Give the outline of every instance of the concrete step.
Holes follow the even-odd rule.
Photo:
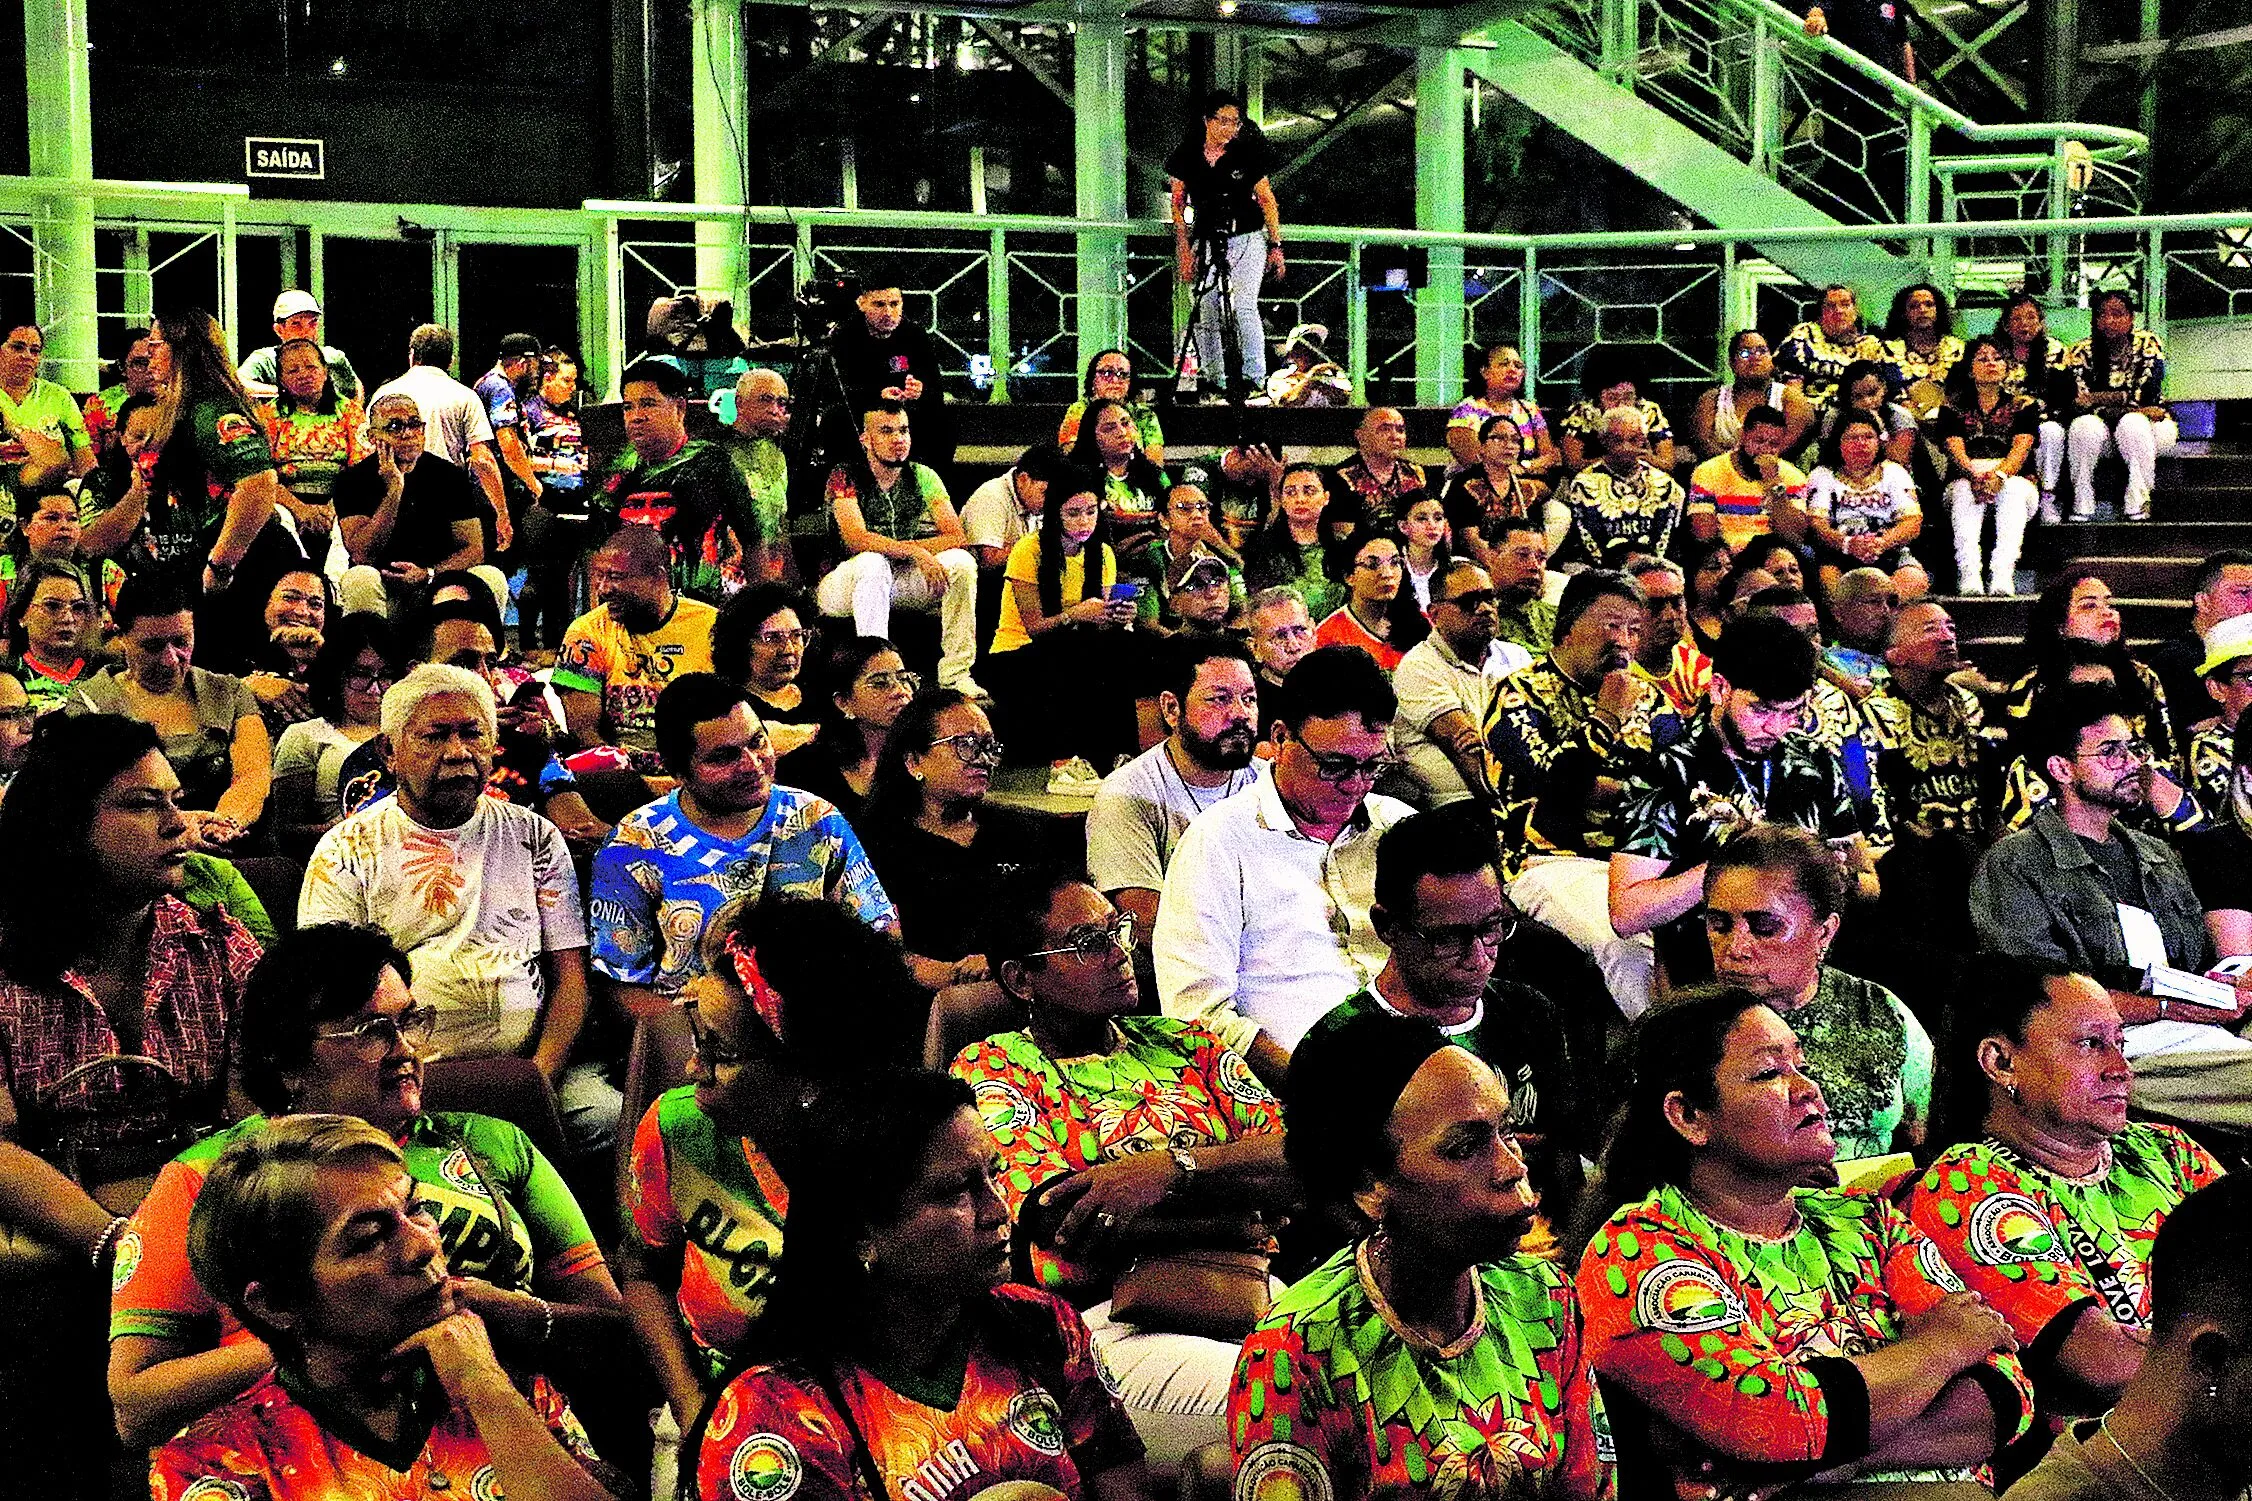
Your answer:
[[[1954,620],[1961,640],[2014,641],[2021,639],[2035,598],[2030,595],[2013,597],[1938,595]],[[2187,598],[2155,598],[2121,597],[2114,600],[2121,614],[2125,631],[2130,640],[2161,640],[2182,630],[2192,609]]]
[[[2044,581],[2066,567],[2096,573],[2113,591],[2116,596],[2160,600],[2188,599],[2199,560],[2185,557],[2153,557],[2146,555],[2081,554],[2059,564],[2058,569],[2044,571]]]
[[[2225,548],[2252,548],[2252,516],[2237,521],[2177,521],[2155,520],[2147,522],[2103,521],[2032,527],[2026,537],[2026,553],[2048,567],[2075,556],[2134,556],[2196,559]]]

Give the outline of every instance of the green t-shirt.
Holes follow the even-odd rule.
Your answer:
[[[1885,1155],[1895,1150],[1894,1134],[1904,1120],[1929,1121],[1935,1054],[1929,1034],[1899,998],[1883,987],[1825,965],[1815,993],[1806,1005],[1783,1015],[1800,1040],[1807,1073],[1821,1088],[1840,1161]]]
[[[203,913],[221,906],[250,932],[261,946],[271,946],[278,934],[258,895],[234,865],[223,858],[201,853],[189,853],[184,865],[185,886],[179,894],[185,903]]]
[[[93,445],[76,402],[62,386],[36,376],[21,403],[0,389],[0,486],[12,495],[21,494],[20,473],[29,455],[14,433],[26,429],[63,444],[69,453],[88,451]],[[45,492],[60,488],[60,476],[41,487]]]
[[[563,1180],[519,1127],[492,1117],[466,1113],[420,1114],[400,1145],[419,1201],[434,1218],[450,1271],[517,1291],[529,1291],[535,1271],[546,1286],[603,1264],[587,1220]],[[254,1116],[195,1143],[164,1167],[116,1248],[112,1279],[111,1337],[138,1335],[181,1341],[229,1343],[245,1336],[235,1323],[201,1286],[187,1263],[186,1246],[188,1219],[211,1167],[230,1144],[263,1126],[264,1117]],[[506,1229],[493,1196],[496,1192],[507,1206]]]
[[[203,556],[217,537],[226,516],[228,496],[240,481],[275,467],[271,449],[257,421],[227,397],[205,397],[183,414],[162,448],[156,471],[160,504],[153,504],[148,525],[159,563]]]
[[[787,515],[789,480],[787,457],[780,445],[771,439],[729,435],[722,441],[728,456],[749,490],[753,512],[757,516],[761,535],[768,538],[779,538],[787,534],[789,524]]]

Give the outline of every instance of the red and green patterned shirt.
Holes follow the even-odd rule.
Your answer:
[[[1786,1239],[1768,1242],[1710,1221],[1676,1186],[1663,1185],[1646,1200],[1620,1209],[1589,1244],[1578,1275],[1591,1363],[1613,1397],[1611,1414],[1628,1454],[1648,1453],[1648,1433],[1633,1431],[1638,1424],[1666,1421],[1696,1450],[1734,1461],[1828,1467],[1859,1459],[1868,1445],[1867,1395],[1851,1359],[1899,1339],[1903,1323],[1963,1287],[1940,1253],[1891,1203],[1878,1196],[1832,1190],[1798,1190],[1799,1227]],[[2009,1437],[2023,1431],[2033,1404],[2030,1386],[2015,1355],[1995,1355],[1981,1366]],[[1860,1478],[1937,1478],[1930,1471],[1905,1474],[1868,1471]],[[2014,1393],[2019,1409],[2011,1414],[2004,1393]],[[1977,1478],[1964,1470],[1943,1478]]]
[[[685,1327],[705,1363],[707,1380],[717,1378],[767,1304],[781,1250],[789,1193],[766,1155],[747,1138],[724,1135],[695,1099],[693,1086],[680,1086],[661,1095],[645,1113],[635,1132],[625,1210],[631,1230],[650,1251],[683,1258],[676,1301]]]
[[[2172,1125],[2136,1122],[2111,1142],[2104,1172],[2077,1180],[2041,1168],[1992,1139],[1951,1147],[1911,1187],[1903,1206],[1916,1228],[1931,1239],[1966,1284],[2006,1317],[2021,1345],[2031,1349],[2057,1316],[2093,1299],[2111,1319],[2131,1327],[2148,1327],[2150,1310],[2148,1264],[2155,1237],[2166,1216],[2190,1193],[2224,1175],[2222,1167],[2206,1150]]]
[[[490,1452],[468,1413],[450,1401],[433,1377],[420,1382],[406,1431],[397,1443],[384,1443],[353,1422],[321,1414],[295,1382],[273,1372],[157,1450],[149,1469],[152,1501],[425,1501],[454,1496],[481,1501],[504,1496]],[[544,1378],[533,1378],[528,1400],[560,1444],[591,1473],[605,1473],[584,1432],[562,1397]]]
[[[964,1501],[988,1493],[1018,1501],[1081,1501],[1089,1476],[1142,1459],[1143,1447],[1105,1378],[1079,1315],[1057,1298],[1020,1286],[1003,1286],[972,1317],[973,1337],[958,1395],[950,1406],[931,1406],[893,1389],[863,1369],[847,1367],[828,1386],[791,1366],[753,1365],[736,1376],[716,1398],[696,1462],[697,1497],[712,1501]],[[883,1492],[872,1496],[861,1468],[864,1461],[880,1479]]]
[[[1608,1424],[1586,1359],[1574,1289],[1559,1267],[1518,1256],[1478,1268],[1480,1307],[1470,1329],[1453,1345],[1433,1353],[1411,1346],[1387,1315],[1359,1247],[1347,1247],[1288,1290],[1245,1344],[1230,1389],[1226,1422],[1236,1464],[1235,1501],[1353,1501],[1412,1492],[1482,1501],[1529,1493],[1573,1501],[1608,1501],[1615,1491]]]
[[[1025,1031],[1002,1034],[961,1050],[949,1070],[972,1085],[983,1121],[1003,1155],[999,1187],[1013,1221],[1032,1192],[1054,1178],[1144,1151],[1215,1145],[1283,1130],[1279,1104],[1241,1057],[1201,1023],[1164,1017],[1126,1016],[1114,1020],[1118,1045],[1110,1054],[1051,1061]],[[1045,1288],[1083,1286],[1089,1273],[1036,1246],[1033,1274]]]

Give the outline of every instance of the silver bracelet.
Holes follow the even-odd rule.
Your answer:
[[[543,1312],[543,1329],[540,1338],[543,1345],[552,1343],[555,1321],[555,1311],[552,1303],[543,1298],[535,1298],[539,1303]]]
[[[120,1215],[113,1217],[98,1238],[89,1256],[89,1263],[99,1269],[105,1256],[109,1254],[118,1238],[129,1224],[128,1217]]]

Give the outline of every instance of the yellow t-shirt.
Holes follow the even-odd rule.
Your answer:
[[[663,689],[676,675],[714,671],[710,635],[718,613],[712,605],[678,594],[671,617],[653,631],[634,635],[614,620],[606,606],[598,606],[570,624],[551,678],[557,689],[601,694],[603,733],[609,742],[634,750],[654,750],[654,705]]]
[[[1013,587],[1004,587],[1001,596],[1000,615],[990,651],[996,654],[1025,647],[1031,641],[1018,608]],[[1037,583],[1041,541],[1037,534],[1022,538],[1013,546],[1004,568],[1005,585]],[[1084,547],[1078,555],[1066,558],[1061,579],[1060,597],[1066,607],[1082,598],[1086,554]],[[1106,543],[1102,549],[1101,587],[1106,592],[1116,581],[1117,566],[1114,551]]]

